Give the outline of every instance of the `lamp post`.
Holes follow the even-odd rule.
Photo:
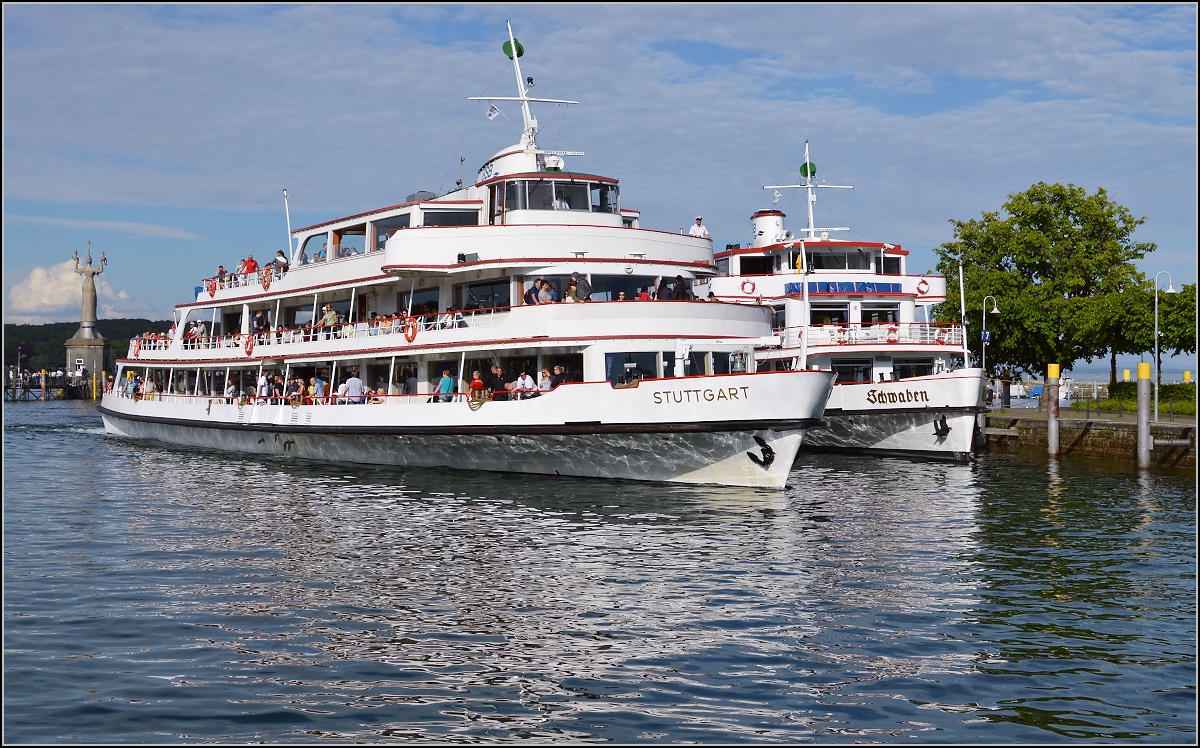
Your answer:
[[[1155,276],[1155,318],[1154,341],[1155,382],[1154,395],[1154,420],[1156,424],[1159,420],[1158,410],[1159,402],[1159,395],[1158,391],[1161,385],[1161,366],[1159,346],[1159,311],[1158,290],[1159,276],[1167,273],[1169,284],[1165,292],[1172,294],[1177,293],[1173,287],[1173,279],[1168,271],[1159,271]]]
[[[988,337],[986,322],[986,317],[988,312],[986,302],[988,299],[992,299],[993,303],[992,313],[997,315],[1000,311],[996,305],[996,301],[995,297],[991,295],[986,295],[983,300],[982,321],[982,337]],[[984,371],[985,379],[986,377],[986,352],[987,340],[983,340],[981,347],[982,352],[981,357],[981,367]]]

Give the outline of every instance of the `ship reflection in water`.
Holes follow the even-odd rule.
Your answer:
[[[801,455],[785,491],[279,462],[105,437],[65,404],[46,404],[38,413],[7,411],[6,452],[21,448],[25,462],[6,461],[6,736],[15,741],[110,740],[348,741],[763,742],[887,740],[1038,742],[1068,738],[1189,742],[1194,730],[1194,496],[1184,479],[1098,472],[1093,463],[1057,467],[986,457],[971,465],[832,455]],[[46,481],[66,455],[85,455],[65,479]],[[56,423],[38,421],[53,411],[75,416]]]

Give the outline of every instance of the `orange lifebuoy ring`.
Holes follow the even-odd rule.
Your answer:
[[[888,343],[898,343],[898,328],[894,326],[890,326],[887,331],[886,339]]]
[[[403,324],[403,333],[407,342],[412,343],[417,335],[419,327],[417,318],[409,316]]]
[[[756,291],[756,286],[754,282],[750,280],[744,280],[741,284],[741,291],[745,294],[751,295]]]
[[[245,355],[251,356],[254,348],[254,339],[253,335],[247,335],[243,348]]]
[[[217,288],[217,283],[215,279],[210,279],[208,285],[208,291],[210,298],[214,296],[216,292]]]
[[[929,289],[929,285],[928,281],[923,277],[918,283],[916,287],[917,293],[920,295],[925,295]]]
[[[838,345],[843,345],[847,344],[848,340],[848,330],[845,328],[838,328],[835,333],[835,339]]]
[[[271,280],[270,277],[270,269],[265,269],[260,272],[261,283],[263,290],[269,290]]]
[[[141,339],[134,339],[133,344],[132,356],[138,357],[140,353],[141,345]]]
[[[935,336],[935,342],[938,344],[945,345],[947,341],[949,331],[945,328],[939,328]]]

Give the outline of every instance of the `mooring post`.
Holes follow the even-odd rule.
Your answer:
[[[1139,469],[1145,469],[1150,467],[1152,443],[1152,437],[1150,428],[1151,394],[1151,365],[1147,362],[1138,363],[1137,398],[1137,465]]]
[[[1047,406],[1047,421],[1048,453],[1050,457],[1057,458],[1059,454],[1059,386],[1060,364],[1048,364],[1046,385],[1043,390],[1043,399]]]
[[[42,368],[41,373],[41,395],[40,399],[44,402],[46,398],[47,380],[47,370]]]

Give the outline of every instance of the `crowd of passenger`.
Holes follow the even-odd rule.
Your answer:
[[[222,289],[261,284],[266,277],[272,280],[279,280],[286,274],[290,266],[290,260],[283,251],[278,250],[274,259],[260,267],[258,262],[251,253],[244,259],[240,260],[232,272],[226,270],[223,265],[219,265],[214,277],[205,280],[205,285],[211,290],[218,288]]]
[[[537,278],[523,296],[523,304],[530,305],[557,303],[571,303],[592,301],[592,286],[583,273],[572,273],[565,290],[560,296],[555,282],[542,278]],[[632,300],[624,290],[618,292],[615,301],[686,300],[696,300],[688,283],[680,274],[672,284],[666,277],[662,279],[657,289],[652,286],[639,287]],[[716,301],[715,296],[710,292],[708,301]]]
[[[367,387],[354,368],[334,388],[319,375],[291,375],[264,370],[252,388],[241,389],[233,378],[229,379],[222,392],[208,392],[209,381],[202,380],[195,392],[182,377],[175,382],[176,394],[221,398],[226,404],[293,405],[330,405],[383,404],[391,397],[423,396],[429,404],[451,402],[461,397],[476,403],[482,401],[517,401],[535,398],[570,380],[564,365],[542,368],[540,379],[535,380],[528,368],[522,368],[516,377],[507,375],[500,364],[494,364],[486,374],[474,371],[465,391],[459,391],[457,379],[447,369],[431,381],[429,393],[418,393],[418,380],[414,375],[402,376],[389,386],[381,375],[372,387]],[[156,377],[148,378],[132,370],[125,381],[118,383],[109,375],[105,391],[138,400],[151,399],[167,392],[167,385]]]
[[[284,250],[278,250],[274,258],[262,267],[252,254],[239,261],[232,271],[228,271],[223,265],[219,265],[214,277],[205,279],[204,284],[207,289],[211,281],[218,288],[222,289],[261,284],[264,277],[269,277],[272,281],[282,279],[292,264]],[[335,245],[331,252],[326,242],[311,259],[302,247],[298,253],[295,264],[301,266],[330,259],[342,259],[356,256],[362,252],[351,245]]]

